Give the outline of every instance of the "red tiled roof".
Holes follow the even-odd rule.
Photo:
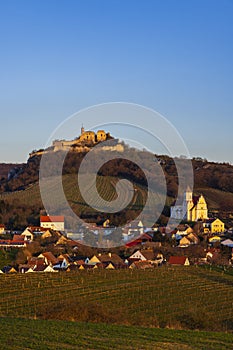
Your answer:
[[[51,253],[53,252],[45,252],[41,254],[49,261],[47,262],[51,262],[52,264],[56,264],[60,261]]]
[[[64,216],[41,216],[40,219],[41,222],[64,222]]]
[[[186,257],[184,256],[171,256],[169,259],[168,263],[170,264],[179,265],[184,265],[186,260]]]
[[[46,268],[48,266],[44,265],[39,265],[34,268],[36,269],[33,269],[33,271],[38,272],[43,272]]]
[[[133,247],[137,245],[140,245],[141,244],[141,240],[136,240],[129,242],[124,245],[128,248]]]
[[[145,260],[153,260],[155,259],[155,255],[153,251],[154,250],[141,250],[141,254],[147,259]]]
[[[134,267],[138,269],[140,269],[153,268],[153,264],[152,266],[151,263],[147,261],[135,261],[134,263],[133,261],[132,267]]]
[[[152,237],[146,233],[143,234],[138,238],[125,244],[126,247],[132,247],[142,243],[144,239],[145,242],[145,240],[148,241],[152,241]]]
[[[102,262],[100,263],[110,263],[110,262],[114,264],[122,264],[123,262],[123,260],[116,254],[115,253],[109,254],[105,253],[107,254],[104,254],[98,255],[98,259]]]
[[[79,245],[80,245],[82,244],[78,241],[75,241],[71,239],[69,239],[66,241],[66,245],[69,245],[71,247],[75,247]]]
[[[23,245],[27,243],[24,241],[20,241],[4,240],[0,240],[0,245],[9,245],[7,246],[16,245]]]
[[[145,233],[139,237],[143,240],[147,240],[152,241],[152,236],[146,233]]]
[[[75,264],[78,265],[84,265],[85,263],[85,261],[81,259],[82,260],[79,260],[75,261]]]
[[[20,242],[24,241],[24,236],[16,234],[14,234],[13,238],[13,242],[17,242],[16,241]]]
[[[28,265],[30,267],[40,266],[44,265],[44,260],[43,258],[31,257],[33,258],[29,258],[27,266]]]

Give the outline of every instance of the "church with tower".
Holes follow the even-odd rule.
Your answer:
[[[184,192],[183,203],[171,207],[171,217],[178,220],[182,220],[183,219],[188,221],[192,221],[203,220],[208,219],[208,209],[206,201],[203,195],[197,196],[193,196],[193,194],[192,190],[188,187],[186,191]]]

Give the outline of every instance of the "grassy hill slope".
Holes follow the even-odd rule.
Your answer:
[[[20,319],[0,318],[1,335],[0,340],[0,348],[7,350],[23,350],[27,349],[40,350],[65,350],[69,349],[90,350],[107,350],[111,349],[120,350],[134,350],[138,349],[143,350],[189,350],[193,349],[197,350],[202,349],[230,349],[233,341],[233,334],[207,332],[176,330],[146,328],[133,326],[125,326],[101,324],[81,323],[58,321],[30,320]]]
[[[198,194],[202,193],[205,197],[207,201],[209,209],[213,211],[218,210],[222,211],[220,212],[229,211],[230,208],[232,213],[233,213],[233,193],[219,190],[217,189],[209,188],[197,187],[196,190]]]

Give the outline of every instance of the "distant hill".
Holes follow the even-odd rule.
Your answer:
[[[18,227],[29,223],[38,224],[40,211],[44,209],[41,201],[38,183],[39,177],[39,169],[41,156],[37,156],[30,157],[26,164],[10,164],[2,165],[2,174],[5,174],[0,181],[0,221],[4,223],[12,222],[12,227]],[[205,197],[207,201],[208,207],[213,216],[217,215],[222,218],[233,219],[233,166],[228,163],[215,163],[199,158],[194,158],[192,161],[194,172],[194,193],[198,195],[202,193]],[[144,173],[136,164],[124,159],[117,159],[106,163],[99,171],[99,188],[101,188],[101,183],[109,189],[109,198],[115,197],[115,190],[113,184],[120,178],[125,178],[133,182],[136,189],[138,190],[135,195],[134,202],[131,206],[130,213],[134,217],[137,212],[142,209],[147,190],[147,181]],[[87,152],[69,152],[65,160],[63,169],[64,179],[64,186],[66,186],[67,196],[79,214],[91,221],[100,221],[107,217],[99,215],[86,206],[77,189],[76,194],[73,190],[75,186],[76,177],[71,175],[77,174],[79,169],[80,163]],[[178,182],[176,167],[173,159],[167,156],[161,155],[156,155],[165,174],[167,185],[167,202],[161,217],[162,222],[165,223],[167,218],[170,214],[169,205],[174,202],[177,194]],[[144,162],[144,168],[148,169],[147,176],[152,175],[149,153],[145,151],[137,151],[129,148],[130,152],[137,152],[137,156]],[[51,162],[48,166],[52,169],[61,155],[61,152],[54,152]],[[6,175],[12,167],[16,169],[12,173],[11,177],[7,179]],[[125,213],[121,213],[121,217],[123,221],[131,218]],[[119,217],[116,215],[110,217],[115,223],[119,222]]]

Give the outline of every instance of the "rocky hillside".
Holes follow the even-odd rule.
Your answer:
[[[8,179],[8,176],[13,176],[13,174],[15,174],[26,164],[21,164],[15,163],[17,164],[11,163],[0,163],[0,181],[2,182],[7,179]]]

